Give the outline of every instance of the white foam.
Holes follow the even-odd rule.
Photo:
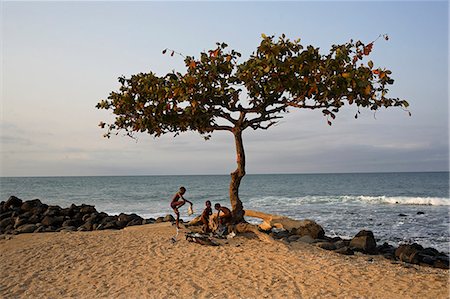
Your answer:
[[[369,196],[361,195],[359,196],[308,196],[292,198],[286,197],[269,196],[257,198],[252,198],[248,201],[251,205],[259,207],[270,206],[281,204],[285,206],[292,206],[304,204],[335,203],[356,203],[360,202],[370,204],[388,204],[411,205],[420,205],[443,206],[450,206],[450,198],[434,197],[419,197],[397,196]]]
[[[401,197],[371,196],[359,196],[358,199],[365,202],[372,203],[400,204],[401,205],[425,205],[442,206],[446,206],[450,205],[450,198],[428,197]]]

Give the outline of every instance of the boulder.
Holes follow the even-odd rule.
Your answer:
[[[76,231],[77,229],[77,227],[73,226],[65,226],[67,227],[62,227],[56,230],[58,232],[67,232]]]
[[[396,248],[393,246],[385,242],[385,243],[381,244],[383,245],[377,246],[377,252],[382,255],[386,258],[388,259],[395,260],[395,252]]]
[[[79,210],[81,212],[79,213],[86,214],[97,213],[97,209],[96,211],[95,206],[82,204]]]
[[[436,260],[433,265],[433,267],[438,268],[445,269],[449,269],[449,257],[445,256],[438,256]]]
[[[308,235],[315,239],[320,239],[324,237],[325,235],[324,231],[322,227],[312,220],[305,219],[307,220],[298,221],[297,226],[298,227],[291,229],[291,234],[293,234],[303,236]]]
[[[64,219],[64,216],[46,216],[41,220],[42,225],[47,226],[59,226],[63,223]]]
[[[307,235],[301,237],[297,240],[304,243],[311,244],[315,241],[311,236]]]
[[[418,264],[420,262],[420,258],[419,253],[423,250],[422,246],[416,243],[412,243],[414,244],[404,244],[399,246],[395,251],[395,257],[399,260],[405,262],[414,264]]]
[[[5,218],[10,218],[12,216],[13,212],[14,211],[7,211],[5,212],[0,214],[0,220],[7,219]]]
[[[12,225],[14,224],[13,219],[14,218],[8,217],[10,218],[6,218],[0,221],[0,229],[5,229],[7,226]]]
[[[63,222],[61,226],[64,227],[79,227],[77,226],[81,225],[81,221],[76,220],[72,219],[68,219]]]
[[[341,240],[343,239],[339,240],[335,242],[334,243],[336,247],[336,249],[342,248],[344,247],[348,247],[350,244],[350,240]]]
[[[128,223],[126,226],[131,226],[142,225],[143,220],[142,219],[141,217],[140,219],[138,218],[135,219],[129,222]]]
[[[102,225],[102,229],[118,229],[117,224],[116,226],[116,221],[112,221],[110,222],[106,222],[106,223]]]
[[[150,218],[148,219],[143,219],[142,221],[142,225],[155,223],[155,219],[154,218]]]
[[[28,223],[34,223],[32,224],[40,223],[42,219],[42,216],[39,214],[35,214],[31,215],[28,219]]]
[[[269,236],[270,236],[275,239],[279,239],[286,238],[286,239],[290,236],[289,231],[283,230],[279,231],[274,231],[269,234]]]
[[[61,207],[54,205],[52,206],[48,206],[44,213],[43,212],[43,216],[47,216],[51,217],[60,215],[60,211],[63,209]]]
[[[336,250],[336,247],[334,243],[330,242],[318,242],[314,244],[316,246],[323,249],[328,250]]]
[[[7,200],[3,206],[3,208],[5,211],[12,208],[17,207],[15,208],[20,208],[20,207],[22,204],[23,203],[21,199],[20,199],[15,196],[10,196],[8,200]]]
[[[83,224],[79,227],[79,230],[82,229],[86,231],[92,231],[94,228],[94,224],[90,222],[87,222]]]
[[[339,248],[334,251],[335,252],[339,254],[348,255],[354,255],[354,251],[350,248],[346,246],[344,247]]]
[[[288,237],[287,240],[289,242],[293,242],[297,241],[300,237],[299,235],[292,235]]]
[[[175,219],[171,214],[167,214],[163,219],[164,222],[174,222],[175,220]]]
[[[26,218],[16,217],[14,223],[14,228],[16,228],[16,229],[21,226],[28,223],[28,219]]]
[[[24,201],[20,208],[24,212],[33,212],[33,214],[38,213],[42,213],[45,209],[45,207],[39,199],[33,199],[35,200]]]
[[[77,212],[73,209],[69,208],[62,208],[60,211],[60,215],[69,217],[73,217]]]
[[[38,227],[34,224],[25,224],[19,227],[15,230],[18,234],[27,233],[33,233]]]
[[[33,232],[36,233],[45,232],[46,227],[44,226],[39,226],[41,227],[37,227],[37,229]]]
[[[354,250],[364,252],[362,253],[375,254],[376,252],[376,242],[372,231],[362,230],[350,241],[349,247]]]

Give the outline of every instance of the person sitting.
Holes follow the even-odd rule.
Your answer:
[[[232,215],[230,209],[224,206],[222,206],[218,203],[215,204],[215,208],[218,212],[217,217],[219,225],[226,225],[231,224],[232,220]],[[222,211],[222,216],[221,214]]]
[[[203,233],[207,233],[211,232],[211,230],[209,226],[209,218],[212,213],[211,203],[208,199],[205,203],[205,207],[206,206],[201,216],[201,221],[203,224],[203,225],[202,229]]]

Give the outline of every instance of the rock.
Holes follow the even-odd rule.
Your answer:
[[[334,242],[334,243],[336,247],[336,249],[342,248],[344,247],[348,247],[350,243],[350,241],[348,240],[340,240],[336,242]]]
[[[61,207],[53,205],[54,206],[49,206],[43,214],[43,216],[47,216],[51,217],[60,215]]]
[[[41,223],[45,226],[59,226],[63,223],[64,219],[64,216],[52,216],[54,217],[49,216],[46,216],[42,219]]]
[[[399,260],[405,262],[414,264],[418,264],[420,260],[419,257],[419,253],[423,250],[422,246],[416,243],[412,244],[404,244],[399,246],[395,251],[395,257]]]
[[[79,227],[79,229],[82,228],[87,231],[91,231],[94,230],[94,224],[90,222],[87,222],[83,224]]]
[[[325,234],[325,233],[322,227],[312,220],[310,220],[306,219],[306,220],[299,221],[298,224],[297,228],[292,229],[291,234],[293,234],[303,236],[308,235],[312,237],[314,239],[319,239],[324,238]]]
[[[33,233],[38,227],[34,224],[26,224],[19,227],[15,230],[18,234],[27,233]]]
[[[171,214],[169,214],[167,215],[163,218],[164,223],[165,222],[174,222],[175,220],[175,219]]]
[[[3,209],[6,210],[16,207],[16,208],[20,208],[20,207],[22,204],[23,203],[21,199],[20,199],[15,196],[10,196],[8,200],[7,200],[3,206]]]
[[[304,243],[311,244],[315,241],[314,240],[311,236],[307,235],[301,237],[297,240]]]
[[[336,245],[335,247],[334,243],[328,242],[318,242],[314,244],[316,246],[323,249],[328,250],[334,250],[336,249]]]
[[[62,227],[56,230],[58,232],[67,232],[76,231],[77,229],[77,227],[73,226],[65,226],[67,227]]]
[[[382,255],[386,258],[391,260],[395,260],[395,252],[396,248],[393,246],[385,242],[385,243],[381,244],[383,245],[377,246],[377,252]]]
[[[150,218],[148,219],[143,219],[142,221],[142,225],[155,223],[155,219],[154,218]]]
[[[361,230],[352,240],[351,239],[349,246],[352,250],[359,251],[370,254],[375,254],[376,252],[376,242],[372,231]]]
[[[417,215],[424,215],[425,213],[426,212],[419,211],[418,210]]]
[[[335,250],[334,252],[345,255],[354,255],[354,251],[348,247],[346,246],[344,247],[342,247]]]
[[[12,218],[10,217],[11,218],[6,218],[0,221],[0,229],[5,228],[10,225],[13,225],[14,223]]]
[[[128,223],[126,226],[131,226],[142,225],[142,219],[137,218],[129,222]]]
[[[95,206],[82,204],[79,210],[80,212],[80,213],[84,214],[88,214],[97,213],[97,209],[96,211]]]
[[[37,208],[43,208],[43,206],[42,202],[38,199],[33,199],[35,200],[31,200],[23,202],[23,203],[20,208],[21,208],[22,211],[27,212],[32,211]]]
[[[279,231],[274,231],[270,233],[269,232],[269,237],[270,236],[275,239],[280,239],[285,238],[287,241],[287,237],[288,238],[290,234],[289,231],[283,230]]]
[[[11,217],[13,213],[13,211],[7,211],[5,212],[0,214],[0,220],[1,220]]]
[[[289,242],[293,242],[297,241],[300,237],[301,236],[296,235],[292,235],[288,237],[287,240]]]
[[[401,213],[399,214],[398,215],[398,216],[403,217],[407,217],[407,215],[402,213]]]
[[[429,247],[424,249],[420,252],[420,253],[424,255],[435,256],[439,256],[440,254],[441,253],[437,250],[433,248]]]
[[[116,226],[116,221],[111,221],[113,222],[105,222],[107,223],[103,224],[102,229],[118,229],[117,224]]]
[[[114,223],[117,221],[118,217],[116,216],[108,216],[101,219],[100,224],[106,225],[104,224],[109,223],[115,222]],[[115,223],[114,225],[116,225]]]
[[[433,265],[433,267],[438,268],[445,269],[449,269],[449,258],[447,257],[441,256],[437,258]]]
[[[69,208],[62,208],[60,211],[60,215],[69,217],[73,217],[76,213],[77,212],[73,209]]]
[[[61,226],[64,227],[77,227],[81,224],[80,221],[72,219],[68,219],[63,222]]]
[[[39,226],[41,227],[37,227],[37,229],[33,232],[36,233],[45,232],[46,227],[44,226]]]
[[[34,223],[32,224],[40,223],[42,219],[42,217],[38,214],[34,214],[28,218],[28,223]]]
[[[14,227],[15,228],[17,228],[23,225],[28,223],[27,220],[29,219],[19,217],[15,218]]]

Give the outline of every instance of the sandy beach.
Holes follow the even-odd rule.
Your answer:
[[[176,243],[169,242],[175,231],[170,222],[131,227],[115,231],[69,232],[15,235],[10,239],[0,240],[0,298],[7,298],[305,298],[449,298],[449,271],[445,270],[392,262],[380,256],[359,255],[344,256],[302,243],[284,244],[278,241],[264,242],[250,236],[239,236],[229,240],[221,240],[220,247],[206,246],[186,241],[183,234],[189,230],[183,229]]]

